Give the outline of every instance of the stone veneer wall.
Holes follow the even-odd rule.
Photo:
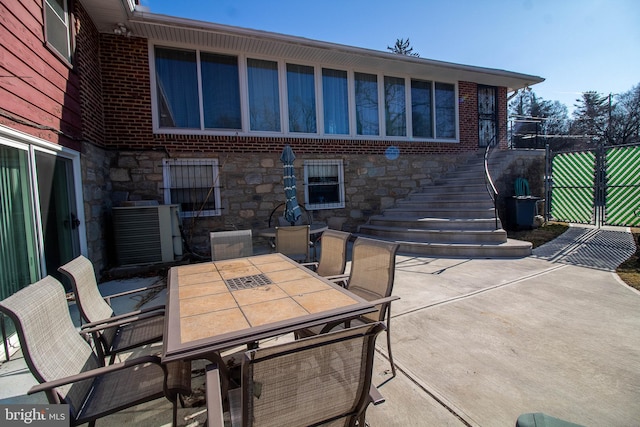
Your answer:
[[[545,198],[545,186],[544,182],[545,166],[545,150],[519,149],[510,150],[502,151],[504,158],[496,165],[491,166],[492,177],[496,180],[496,185],[499,195],[497,204],[499,215],[505,228],[508,224],[507,199],[515,195],[515,191],[514,184],[516,179],[520,177],[528,179],[531,195],[536,197]],[[539,205],[539,212],[543,214],[546,201],[542,201]]]
[[[93,262],[95,270],[100,277],[102,271],[111,266],[114,259],[110,246],[111,226],[110,218],[111,206],[111,191],[112,187],[109,175],[109,167],[111,163],[109,153],[95,145],[85,142],[83,146],[83,153],[81,157],[82,171],[83,197],[88,254],[88,258]]]
[[[343,159],[344,169],[346,208],[342,209],[320,210],[311,212],[315,221],[325,221],[330,217],[346,217],[343,230],[356,231],[358,225],[365,223],[370,216],[377,214],[411,192],[430,184],[443,174],[465,162],[472,153],[460,153],[423,156],[401,155],[397,160],[390,160],[382,155],[299,156],[295,162],[295,172],[298,179],[298,201],[304,204],[303,161],[310,159]],[[269,215],[274,208],[284,201],[282,164],[279,159],[279,154],[262,153],[237,155],[223,153],[217,156],[220,166],[221,204],[223,212],[221,216],[184,220],[183,224],[186,241],[195,253],[209,254],[208,231],[251,228],[256,236],[258,230],[267,227]],[[162,204],[162,159],[167,157],[166,153],[155,151],[114,151],[109,176],[116,199],[129,200],[156,200]],[[190,158],[189,154],[183,155],[174,153],[172,157]],[[260,239],[255,238],[256,244],[261,244]]]

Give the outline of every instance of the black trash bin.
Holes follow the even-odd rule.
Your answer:
[[[508,204],[507,208],[510,228],[515,229],[529,229],[533,228],[533,224],[534,218],[537,213],[537,203],[542,198],[531,196],[513,196],[507,199]]]

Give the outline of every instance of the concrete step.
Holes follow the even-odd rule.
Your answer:
[[[457,177],[448,177],[441,180],[437,180],[433,183],[437,186],[442,185],[466,185],[464,184],[472,185],[476,185],[480,184],[483,186],[485,185],[483,175],[476,174],[474,175],[465,176]]]
[[[532,243],[510,239],[503,243],[495,244],[444,243],[433,243],[398,241],[400,245],[399,252],[409,253],[435,257],[457,257],[480,258],[519,258],[531,255],[532,247]]]
[[[523,257],[531,255],[532,247],[531,243],[508,239],[499,219],[496,219],[494,205],[486,189],[482,158],[480,157],[473,162],[431,185],[409,195],[405,199],[397,201],[393,207],[385,209],[381,215],[372,216],[366,224],[360,226],[357,235],[363,235],[382,240],[394,241],[400,244],[399,252],[436,257],[461,257],[482,258]]]
[[[435,198],[432,200],[400,200],[397,202],[395,207],[403,209],[418,209],[422,208],[429,209],[451,209],[456,210],[467,209],[471,210],[490,209],[494,207],[493,202],[488,198],[472,200],[466,199],[452,199],[448,197],[443,197],[439,198]]]
[[[447,175],[452,178],[473,177],[484,177],[484,165],[473,166],[468,168],[455,171]]]
[[[471,194],[484,192],[486,194],[487,192],[485,184],[477,181],[474,183],[442,183],[428,187],[426,187],[419,192],[432,194],[453,193],[460,193],[465,192]]]
[[[472,218],[489,219],[495,217],[493,206],[484,208],[480,207],[476,208],[471,207],[455,209],[457,208],[431,208],[427,206],[422,206],[414,207],[410,206],[406,207],[398,206],[384,210],[384,215],[401,216],[416,216],[425,217],[448,218]]]
[[[432,230],[493,230],[502,228],[502,224],[498,218],[497,224],[495,218],[486,219],[474,218],[446,218],[415,216],[399,216],[387,214],[372,216],[369,221],[369,225],[374,225],[404,228],[410,228]]]
[[[474,230],[462,229],[456,230],[452,229],[448,230],[391,227],[391,226],[367,224],[360,226],[359,232],[367,234],[371,236],[381,237],[386,239],[428,243],[485,244],[497,244],[507,242],[507,236],[506,231],[501,229],[495,230]]]
[[[412,193],[402,200],[411,201],[420,201],[429,202],[433,200],[440,200],[444,198],[451,200],[457,200],[480,201],[491,200],[487,192],[459,192],[441,193],[426,192]]]

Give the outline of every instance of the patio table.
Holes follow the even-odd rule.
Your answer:
[[[165,314],[165,331],[162,356],[163,362],[178,360],[205,358],[211,353],[239,345],[251,344],[263,339],[322,324],[347,320],[374,311],[374,305],[278,253],[174,267],[170,269],[168,280],[167,310]]]

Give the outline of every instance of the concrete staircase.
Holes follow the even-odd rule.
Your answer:
[[[523,257],[531,255],[532,243],[509,239],[499,219],[496,221],[494,205],[485,187],[483,157],[475,157],[467,165],[449,174],[442,180],[409,195],[406,199],[400,200],[392,207],[384,210],[381,215],[372,216],[366,224],[360,226],[358,234],[380,239],[395,241],[400,244],[399,252],[431,256],[467,257],[481,258]]]

